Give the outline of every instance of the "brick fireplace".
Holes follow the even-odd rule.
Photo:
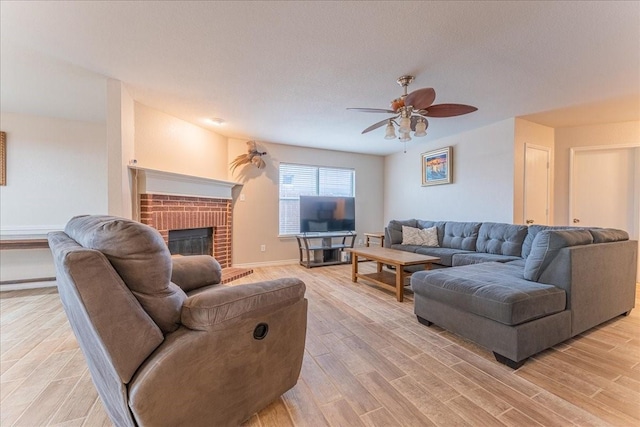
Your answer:
[[[222,283],[227,283],[253,273],[252,268],[232,267],[232,188],[243,185],[235,182],[199,177],[134,166],[129,166],[133,185],[132,192],[139,196],[138,220],[157,229],[169,246],[169,231],[192,229],[210,229],[213,235],[212,239],[213,255],[222,266]]]
[[[140,194],[140,221],[157,229],[168,245],[169,231],[199,228],[213,228],[213,255],[224,269],[231,266],[232,232],[232,202],[228,199],[172,195]]]

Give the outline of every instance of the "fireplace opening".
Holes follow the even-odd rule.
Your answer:
[[[199,228],[176,230],[169,230],[168,237],[168,244],[169,250],[172,255],[209,255],[213,256],[213,227]]]

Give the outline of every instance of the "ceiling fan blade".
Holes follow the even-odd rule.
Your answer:
[[[422,88],[409,93],[405,99],[405,105],[411,105],[415,110],[424,109],[430,106],[434,101],[436,96],[434,88]]]
[[[347,108],[347,110],[372,113],[395,113],[395,111],[386,109],[366,108]]]
[[[473,112],[477,110],[477,108],[472,106],[461,104],[439,104],[428,107],[425,111],[419,113],[429,117],[450,117],[462,115],[467,114]]]
[[[368,132],[378,128],[388,123],[388,121],[394,118],[393,116],[392,118],[388,118],[374,124],[362,131],[362,134],[364,134]]]

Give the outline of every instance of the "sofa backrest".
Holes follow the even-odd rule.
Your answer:
[[[593,243],[593,236],[588,230],[582,229],[576,229],[572,230],[545,230],[539,231],[533,241],[530,253],[526,260],[523,273],[525,279],[537,282],[541,275],[544,271],[551,263],[561,249],[567,247],[583,245],[587,245]]]
[[[407,220],[391,220],[387,227],[387,231],[388,237],[385,242],[385,246],[393,244],[401,244],[403,239],[402,232],[402,226],[407,226],[417,228],[417,219],[409,219]]]
[[[592,227],[588,228],[581,227],[563,226],[533,225],[528,227],[528,231],[522,246],[522,257],[526,259],[530,254],[533,242],[536,236],[540,231],[547,230],[587,230],[593,235],[593,243],[607,243],[619,241],[624,241],[629,239],[629,235],[626,231],[617,229]]]
[[[608,243],[620,241],[624,241],[629,240],[629,236],[627,232],[623,230],[608,228],[590,228],[589,231],[592,235],[594,240],[593,243]]]
[[[478,233],[481,223],[475,222],[445,222],[444,230],[444,234],[441,247],[466,250],[472,251],[476,251],[476,242],[478,238]]]
[[[103,215],[85,215],[72,218],[65,227],[66,234],[85,248],[94,249],[103,253],[144,309],[165,334],[179,328],[181,308],[187,296],[184,291],[171,282],[172,262],[168,248],[158,231],[144,224],[127,219]]]
[[[523,225],[517,225],[502,223],[483,222],[478,231],[478,238],[476,244],[476,251],[486,253],[510,256],[521,256],[523,242],[527,234],[527,226]]]
[[[522,248],[522,252],[521,256],[526,259],[530,254],[533,242],[536,236],[540,231],[547,230],[569,230],[582,229],[578,227],[564,226],[533,225],[528,227],[527,234],[523,242]]]

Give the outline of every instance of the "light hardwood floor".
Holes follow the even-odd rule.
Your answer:
[[[296,387],[246,422],[245,426],[463,426],[468,425],[544,426],[640,425],[640,313],[637,309],[627,317],[619,317],[536,356],[515,372],[497,363],[490,352],[435,326],[428,328],[419,324],[414,316],[412,295],[407,292],[403,303],[397,302],[391,290],[350,281],[350,265],[309,269],[293,266],[257,268],[254,274],[233,283],[237,284],[295,275],[306,282],[309,305],[306,349],[301,376]],[[1,341],[0,426],[111,426],[93,386],[83,357],[72,334],[55,289],[0,292]],[[374,269],[374,263],[361,263],[360,270]]]

